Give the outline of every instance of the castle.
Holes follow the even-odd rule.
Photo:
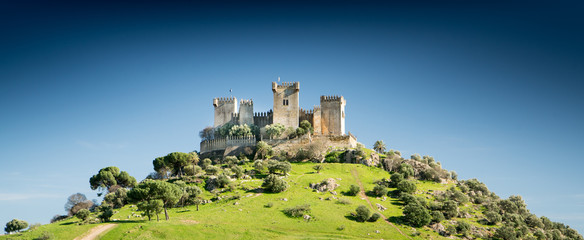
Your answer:
[[[286,128],[296,129],[302,121],[306,120],[311,123],[314,129],[313,137],[348,137],[345,133],[345,109],[346,101],[343,96],[320,96],[320,105],[316,106],[312,109],[303,109],[299,107],[299,97],[300,87],[299,82],[284,82],[280,84],[272,81],[273,103],[273,109],[266,112],[254,112],[253,107],[253,101],[243,99],[238,102],[235,97],[221,98],[213,98],[214,116],[214,128],[218,128],[228,123],[236,125],[254,125],[261,129],[268,125],[277,123],[281,124]],[[254,145],[256,140],[254,137],[228,137],[221,139],[206,140],[201,142],[201,153],[210,151],[221,150],[231,146],[237,146]],[[262,136],[256,136],[259,140]]]

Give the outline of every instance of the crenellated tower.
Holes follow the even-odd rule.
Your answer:
[[[279,123],[285,126],[286,128],[291,127],[295,129],[299,126],[299,82],[292,82],[294,83],[285,82],[281,84],[277,84],[276,82],[272,82],[273,100],[273,123]]]
[[[321,96],[320,100],[321,112],[320,110],[321,120],[321,128],[322,134],[327,135],[345,135],[345,108],[346,102],[343,96]]]
[[[245,100],[241,99],[239,103],[239,120],[238,124],[246,124],[250,126],[254,124],[254,123],[253,100]]]
[[[229,98],[213,98],[214,114],[214,127],[218,127],[227,123],[231,121],[233,116],[237,115],[237,100],[234,96]]]

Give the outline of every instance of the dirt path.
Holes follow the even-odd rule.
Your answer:
[[[93,228],[91,229],[85,234],[74,239],[75,240],[92,240],[97,239],[97,238],[100,234],[112,229],[118,225],[115,224],[105,224]]]
[[[379,213],[386,223],[390,224],[393,227],[401,234],[409,239],[413,239],[412,238],[405,234],[398,228],[392,223],[388,221],[386,216],[385,216],[375,208],[373,206],[366,194],[362,183],[359,178],[358,173],[356,170],[357,169],[351,169],[351,172],[353,176],[357,182],[360,188],[359,196],[363,199],[365,199],[371,208],[375,210],[378,214]]]

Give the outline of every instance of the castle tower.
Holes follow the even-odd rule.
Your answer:
[[[250,100],[245,100],[241,99],[239,105],[239,124],[243,125],[244,123],[250,126],[255,123],[254,122],[253,102],[250,98]]]
[[[314,134],[318,135],[322,134],[321,117],[321,107],[319,106],[314,106],[313,115],[313,122]]]
[[[320,114],[321,116],[321,126],[322,134],[327,135],[345,135],[345,110],[346,100],[341,96],[321,96],[320,102],[321,110]]]
[[[236,112],[237,114],[237,107],[236,100],[235,96],[230,98],[214,98],[213,100],[214,112],[214,127],[218,127],[227,123],[231,121],[232,117]]]
[[[299,126],[299,82],[289,83],[285,82],[280,85],[279,86],[276,82],[272,82],[273,97],[274,101],[273,106],[273,123],[279,123],[285,126],[286,128],[291,127],[295,129]]]

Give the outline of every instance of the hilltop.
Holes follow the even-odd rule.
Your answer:
[[[456,180],[456,173],[444,170],[432,157],[415,155],[408,159],[403,159],[398,151],[391,150],[382,154],[359,146],[355,149],[328,149],[325,155],[313,156],[308,152],[303,160],[292,158],[286,159],[272,151],[259,159],[274,159],[252,161],[247,159],[258,155],[198,161],[197,165],[184,167],[183,174],[167,169],[169,177],[156,180],[147,180],[133,187],[138,190],[146,183],[167,183],[178,189],[201,189],[195,198],[177,199],[168,209],[169,220],[165,220],[164,211],[159,207],[159,214],[151,213],[151,222],[138,207],[135,192],[124,190],[127,196],[119,208],[114,208],[108,223],[97,223],[100,215],[107,211],[97,207],[85,221],[73,216],[54,223],[35,227],[25,232],[0,237],[0,239],[75,239],[86,234],[90,229],[107,224],[114,224],[112,228],[102,233],[100,239],[191,239],[195,238],[216,239],[294,239],[298,238],[319,239],[438,239],[453,238],[486,239],[583,239],[576,231],[564,225],[530,214],[520,196],[514,196],[504,200],[488,190],[485,185],[474,179],[463,181]],[[380,218],[376,220],[359,221],[358,206],[363,206],[372,213],[378,213]],[[284,181],[284,191],[272,189],[264,183],[269,175]],[[101,206],[115,205],[116,199],[106,197],[107,201]],[[153,173],[152,178],[162,177]],[[222,178],[228,181],[222,185]]]

